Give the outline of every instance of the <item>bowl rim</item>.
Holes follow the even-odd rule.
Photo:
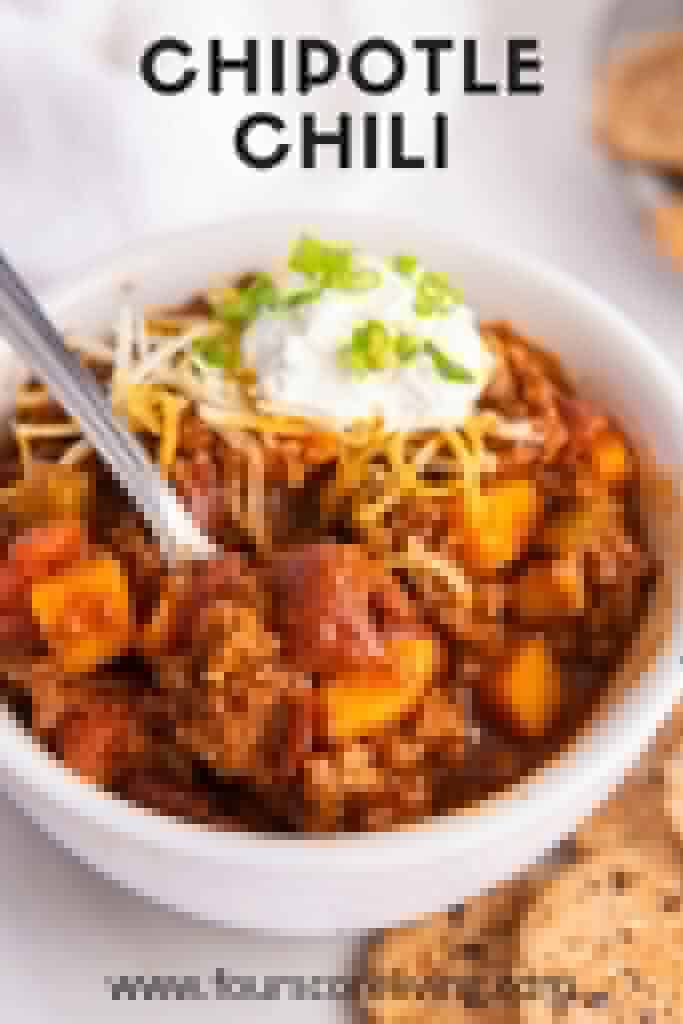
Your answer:
[[[678,680],[682,649],[680,621],[676,620],[670,647],[641,678],[661,677],[662,686],[637,686],[601,725],[600,734],[592,724],[572,749],[541,769],[539,773],[472,809],[427,820],[413,827],[384,832],[330,836],[272,836],[245,832],[221,831],[181,822],[114,797],[81,780],[41,749],[5,708],[0,715],[0,760],[15,780],[71,814],[109,832],[157,850],[224,863],[247,863],[267,868],[275,863],[289,870],[380,871],[388,863],[426,863],[481,849],[534,829],[551,807],[556,813],[560,802],[572,804],[581,790],[609,780],[612,775],[626,771],[666,717],[683,686]],[[677,424],[683,437],[683,379],[670,361],[642,330],[588,286],[552,264],[512,247],[473,241],[437,227],[429,232],[446,246],[465,247],[496,269],[527,275],[539,287],[578,308],[606,330],[620,336],[623,358],[635,356],[677,415]],[[46,306],[56,313],[79,305],[85,295],[105,289],[132,264],[163,254],[166,246],[219,232],[238,233],[242,225],[252,231],[262,222],[264,230],[273,217],[307,223],[330,219],[330,212],[311,210],[293,213],[278,212],[243,215],[225,221],[148,236],[129,243],[60,287],[49,289],[45,295]],[[404,217],[387,217],[358,212],[357,217],[379,231],[383,225],[424,234],[425,226]],[[628,722],[627,709],[637,710]]]

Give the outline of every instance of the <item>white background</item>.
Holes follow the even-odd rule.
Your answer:
[[[359,3],[232,3],[230,16],[248,9],[244,24],[252,34],[318,34],[346,40],[378,32],[390,36],[481,32],[497,66],[500,41],[508,34],[539,36],[544,41],[546,95],[510,99],[454,96],[442,101],[452,113],[454,132],[450,171],[415,175],[411,172],[307,175],[291,169],[269,176],[226,167],[228,129],[238,114],[227,98],[220,108],[194,98],[170,103],[146,95],[135,80],[131,58],[144,40],[165,32],[189,36],[198,17],[210,32],[214,0],[168,1],[160,24],[156,0],[135,3],[137,22],[120,12],[113,24],[110,0],[0,0],[0,239],[36,283],[49,283],[111,246],[147,230],[211,219],[239,208],[276,202],[296,208],[303,201],[375,207],[451,224],[461,232],[520,245],[571,270],[632,314],[681,365],[681,281],[643,246],[638,227],[591,146],[587,114],[589,69],[597,20],[605,10],[603,0],[574,0],[570,5],[537,0],[454,0],[366,5]],[[0,798],[0,1019],[30,1022],[193,1021],[288,1019],[300,1021],[332,1019],[333,1005],[281,1003],[111,1003],[103,978],[120,974],[211,974],[218,966],[237,974],[329,974],[342,971],[352,950],[346,942],[281,942],[214,929],[146,905],[83,868]],[[418,127],[429,123],[418,96],[408,93],[404,103]],[[342,110],[354,99],[342,91],[320,101]],[[36,20],[23,19],[27,8]]]

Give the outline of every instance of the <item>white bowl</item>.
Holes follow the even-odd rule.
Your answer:
[[[217,922],[260,930],[314,934],[371,929],[458,903],[531,863],[563,836],[618,783],[671,708],[680,690],[680,573],[676,569],[669,643],[623,700],[615,701],[573,748],[514,793],[488,802],[478,811],[442,819],[416,830],[322,841],[215,833],[138,810],[81,783],[36,747],[6,712],[0,718],[0,760],[7,789],[42,827],[89,864],[153,900]],[[219,272],[267,267],[285,252],[292,235],[304,228],[328,237],[344,238],[381,253],[415,252],[429,265],[452,272],[483,317],[508,317],[559,352],[585,392],[595,396],[650,448],[678,482],[683,458],[683,388],[677,375],[648,338],[598,297],[568,277],[515,252],[487,250],[451,234],[364,216],[311,215],[302,222],[280,214],[246,218],[145,242],[128,249],[51,297],[50,308],[62,325],[94,328],[110,324],[118,308],[121,285],[134,281],[144,302],[178,300]],[[653,522],[654,540],[661,555],[670,562],[671,514]],[[5,398],[16,370],[7,363]]]

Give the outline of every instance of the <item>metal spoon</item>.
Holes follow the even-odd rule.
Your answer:
[[[123,427],[113,414],[110,403],[91,372],[84,368],[76,355],[67,349],[60,334],[17,273],[0,252],[0,328],[17,354],[43,381],[51,393],[79,423],[84,436],[108,465],[141,512],[158,539],[164,556],[171,562],[184,558],[207,558],[216,554],[217,548],[193,522],[189,513],[179,501],[172,488],[164,481],[138,441]]]
[[[595,64],[599,69],[605,66],[616,50],[635,43],[645,34],[678,28],[683,30],[683,0],[616,0],[609,9],[598,35],[595,51]],[[638,212],[652,215],[658,208],[680,199],[683,194],[683,176],[656,170],[650,166],[612,161],[612,165],[629,200]]]

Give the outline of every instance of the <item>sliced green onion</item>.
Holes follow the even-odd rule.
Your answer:
[[[418,260],[414,255],[408,254],[397,254],[392,261],[392,266],[395,271],[401,275],[407,277],[413,277],[418,267]]]
[[[434,368],[439,375],[447,381],[463,383],[473,383],[475,379],[474,375],[461,364],[455,361],[447,355],[432,342],[427,340],[424,345],[424,351],[431,357]]]
[[[377,287],[382,283],[382,275],[380,271],[370,268],[360,268],[350,271],[349,273],[339,277],[335,284],[330,286],[340,290],[358,292],[368,291]]]
[[[246,288],[238,291],[234,298],[220,305],[216,310],[218,317],[223,320],[230,322],[239,321],[243,323],[249,323],[261,312],[265,309],[273,309],[277,308],[279,298],[278,290],[272,277],[267,274],[259,274]]]
[[[445,380],[462,383],[472,383],[475,379],[472,373],[441,350],[433,341],[405,332],[392,335],[383,322],[373,320],[354,328],[350,341],[340,346],[337,353],[338,366],[349,371],[357,378],[364,378],[369,372],[389,369],[413,364],[421,353],[428,355],[436,372]]]
[[[367,357],[369,369],[380,370],[389,368],[397,362],[393,348],[393,341],[383,323],[379,321],[369,321],[366,327],[357,330],[365,331]]]
[[[338,352],[338,361],[341,366],[351,370],[355,376],[365,376],[370,370],[378,370],[386,368],[391,343],[385,327],[380,321],[369,321],[361,326],[355,328],[352,333],[351,341],[340,348]]]
[[[241,354],[239,338],[226,329],[217,334],[207,335],[198,337],[193,340],[193,354],[207,366],[211,368],[232,371],[239,369],[241,362]]]
[[[301,274],[314,280],[320,288],[332,288],[344,291],[366,291],[378,286],[383,278],[377,269],[354,267],[354,253],[352,247],[327,243],[309,236],[303,236],[291,247],[288,264],[290,270]]]
[[[320,286],[316,285],[293,290],[280,296],[278,304],[281,308],[288,309],[295,308],[299,306],[318,301],[321,297],[322,289]]]
[[[237,287],[228,286],[230,287],[211,288],[208,290],[207,297],[212,313],[215,317],[219,317],[224,306],[231,305],[239,301],[240,291]]]
[[[320,297],[322,289],[320,285],[315,285],[294,289],[289,292],[281,292],[269,274],[259,274],[246,289],[238,290],[229,290],[226,298],[214,303],[214,312],[218,318],[229,323],[238,322],[243,325],[250,323],[262,312],[268,310],[291,309],[307,303],[317,301]]]
[[[367,361],[367,355],[355,349],[353,343],[349,343],[340,347],[337,353],[337,361],[340,368],[350,370],[352,375],[358,379],[364,379],[370,371]]]
[[[289,257],[289,266],[290,270],[310,276],[326,279],[349,273],[353,268],[353,250],[349,247],[325,243],[310,236],[302,236],[292,247]]]
[[[418,316],[427,317],[445,315],[455,306],[463,302],[463,292],[451,286],[448,275],[440,272],[426,271],[420,277],[417,283],[416,292],[415,310]]]
[[[312,276],[320,273],[321,265],[320,244],[316,239],[304,235],[293,244],[290,250],[288,262],[289,269],[294,272]]]
[[[424,347],[424,340],[407,333],[400,333],[396,339],[395,344],[396,354],[401,365],[408,365],[414,363],[419,353]]]

